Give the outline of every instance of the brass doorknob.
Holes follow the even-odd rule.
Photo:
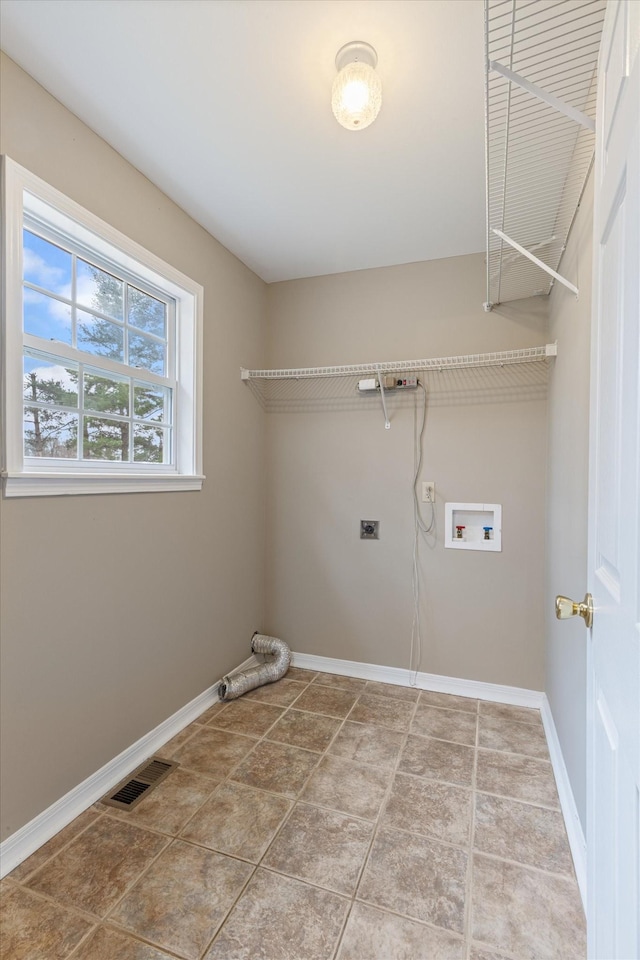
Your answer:
[[[581,602],[575,602],[569,598],[561,595],[556,596],[555,604],[556,616],[560,620],[569,618],[578,615],[584,618],[586,628],[591,628],[593,623],[593,600],[590,593],[586,593],[584,600]]]

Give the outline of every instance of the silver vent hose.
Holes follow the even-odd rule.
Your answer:
[[[287,672],[291,662],[291,654],[290,649],[286,643],[280,639],[256,633],[252,638],[251,645],[252,652],[265,654],[273,656],[273,660],[266,662],[241,673],[225,676],[220,683],[219,688],[220,699],[226,701],[238,698],[249,691],[265,684],[277,681]]]

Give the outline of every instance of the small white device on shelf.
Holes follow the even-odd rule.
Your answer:
[[[501,540],[502,512],[500,504],[466,503],[445,503],[445,548],[501,552]]]

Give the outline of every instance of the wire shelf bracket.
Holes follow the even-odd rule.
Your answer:
[[[595,121],[580,111],[534,84],[528,81],[523,77],[505,67],[497,61],[489,61],[489,69],[496,72],[535,96],[569,118],[574,120],[595,133]]]
[[[579,292],[577,287],[546,264],[511,238],[498,229],[494,228],[492,232],[496,235],[547,273],[556,279],[572,291],[578,298]]]
[[[593,161],[595,146],[595,121],[597,65],[606,0],[565,0],[555,3],[532,3],[528,0],[485,0],[485,123],[487,264],[485,312],[502,302],[549,294],[556,280],[578,295],[578,287],[561,275],[559,267]]]

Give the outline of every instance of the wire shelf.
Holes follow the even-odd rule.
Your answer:
[[[308,412],[332,410],[363,410],[380,404],[380,396],[374,393],[371,397],[358,393],[358,380],[363,377],[373,377],[383,373],[422,373],[432,404],[459,404],[496,401],[508,399],[539,399],[546,390],[548,364],[543,362],[556,355],[556,344],[547,345],[488,353],[402,361],[385,361],[336,366],[255,370],[241,369],[241,376],[267,412]],[[414,391],[400,390],[386,393],[390,410],[414,404]]]
[[[594,157],[597,64],[606,0],[485,0],[487,233],[487,310],[498,303],[549,294],[556,277],[575,290],[557,272]],[[509,238],[536,258],[543,267],[509,244]]]
[[[400,372],[412,372],[532,362],[543,360],[550,356],[556,356],[556,344],[546,345],[505,351],[437,358],[402,361],[385,361],[348,365],[302,368],[250,370],[241,367],[241,376],[242,380],[257,379],[267,380],[278,379],[303,379],[324,377],[363,376],[379,373]]]

